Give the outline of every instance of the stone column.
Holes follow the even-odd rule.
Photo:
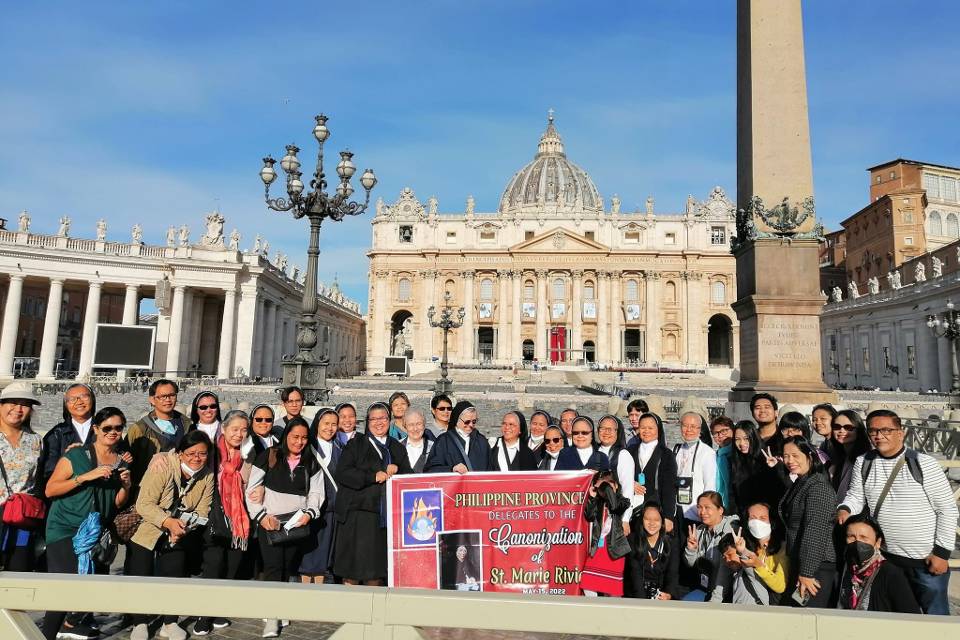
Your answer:
[[[497,302],[497,351],[496,355],[497,361],[501,364],[507,364],[510,360],[510,347],[511,341],[508,306],[509,299],[510,271],[506,270],[498,270],[499,286],[499,290]]]
[[[54,366],[56,357],[64,283],[64,279],[51,278],[45,317],[40,355],[40,359],[37,380],[51,380],[55,379]]]
[[[4,311],[2,331],[0,335],[0,378],[12,379],[14,373],[13,368],[20,316],[24,276],[20,274],[11,274]]]
[[[548,272],[545,270],[536,270],[537,284],[536,334],[535,341],[535,356],[541,364],[545,364],[547,357],[547,349],[549,337],[547,333],[546,324],[549,312],[547,290],[547,278]]]
[[[429,362],[432,355],[432,335],[433,329],[430,325],[428,314],[430,306],[434,305],[433,296],[436,274],[435,270],[428,270],[420,273],[420,311],[417,320],[418,333],[414,342],[414,355],[417,360]]]
[[[682,329],[683,333],[683,346],[684,352],[680,360],[688,365],[694,361],[693,352],[693,334],[695,333],[693,324],[691,294],[692,286],[690,281],[691,273],[687,271],[680,272],[681,286],[680,301],[684,316]],[[698,332],[703,329],[697,327]]]
[[[570,316],[571,322],[571,334],[569,347],[575,350],[574,361],[586,359],[583,350],[582,323],[582,294],[583,274],[583,270],[572,270],[572,276],[573,298]]]
[[[136,326],[138,323],[138,305],[139,301],[138,290],[138,285],[134,284],[127,284],[125,290],[124,307],[122,321],[122,326]],[[118,369],[117,373],[117,377],[120,381],[125,380],[128,373],[126,369]]]
[[[239,369],[243,370],[244,375],[253,376],[252,366],[254,354],[254,343],[256,331],[257,301],[256,287],[241,288],[235,324],[236,328],[235,341],[236,345],[233,358],[233,363],[228,373],[228,377],[236,375]]]
[[[90,376],[93,369],[96,330],[96,326],[99,320],[101,289],[102,284],[97,281],[91,281],[89,285],[82,331],[81,351],[78,378],[82,379]]]
[[[384,270],[378,270],[374,272],[375,282],[375,294],[370,306],[370,327],[373,343],[370,351],[371,357],[366,364],[369,372],[382,372],[385,356],[390,354],[386,344],[391,338],[388,324],[389,320],[386,316],[389,302],[388,297],[388,282],[389,272]]]
[[[660,344],[659,305],[657,294],[658,284],[661,274],[657,272],[646,272],[645,277],[645,305],[646,309],[645,320],[645,338],[644,342],[645,358],[648,363],[659,362],[661,357]]]
[[[464,284],[464,304],[465,314],[462,326],[460,330],[461,338],[460,359],[462,363],[473,363],[476,359],[476,355],[474,349],[475,340],[474,319],[475,315],[474,302],[474,271],[465,271],[461,273]]]
[[[595,353],[596,362],[605,363],[609,361],[610,353],[609,319],[608,319],[610,299],[609,291],[610,285],[609,273],[598,269],[597,274],[597,316],[596,320],[597,334]]]
[[[611,289],[610,304],[610,331],[609,340],[610,350],[609,359],[614,363],[619,363],[623,360],[622,351],[621,320],[623,316],[622,305],[622,293],[623,287],[622,272],[616,271],[610,274],[610,285]]]
[[[236,289],[230,288],[225,291],[221,334],[220,341],[220,350],[218,355],[217,378],[230,378],[232,373],[236,308]]]
[[[205,301],[205,295],[200,291],[193,291],[192,300],[190,310],[190,327],[188,357],[187,363],[191,368],[195,365],[201,363],[201,336],[203,332],[203,324]],[[199,373],[201,369],[190,369]]]
[[[281,377],[281,367],[280,362],[283,355],[284,345],[283,339],[284,335],[284,320],[285,312],[279,302],[275,307],[274,336],[274,358],[270,365],[271,377]]]
[[[186,288],[184,285],[175,285],[173,293],[173,299],[171,307],[171,316],[166,365],[166,377],[175,378],[179,376],[180,361]]]
[[[836,400],[836,394],[824,385],[821,361],[819,315],[824,303],[819,293],[819,237],[823,234],[813,214],[813,188],[805,71],[801,0],[785,0],[773,3],[763,0],[738,0],[737,22],[738,82],[737,176],[738,244],[735,249],[738,300],[732,305],[741,325],[740,379],[730,394],[733,418],[747,416],[746,403],[756,391],[772,392],[781,403],[811,404]],[[782,234],[790,234],[791,242],[783,242]],[[780,223],[778,228],[770,227],[768,220]]]
[[[255,318],[253,342],[251,368],[249,374],[252,377],[260,376],[262,364],[264,357],[263,339],[265,334],[266,312],[266,306],[267,302],[265,298],[262,290],[258,290],[255,306]]]
[[[511,300],[511,329],[510,344],[508,352],[512,361],[518,363],[522,361],[522,312],[523,288],[522,271],[518,270],[510,272],[513,294]]]
[[[260,375],[264,377],[272,377],[274,362],[276,319],[276,304],[269,300],[264,300],[264,330],[262,338],[262,357],[260,369]]]

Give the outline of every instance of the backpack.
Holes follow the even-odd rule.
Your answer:
[[[905,461],[911,475],[915,482],[922,486],[924,478],[917,451],[909,448],[905,449]],[[878,455],[877,450],[872,450],[864,454],[861,469],[861,474],[862,482],[866,483],[874,462]]]

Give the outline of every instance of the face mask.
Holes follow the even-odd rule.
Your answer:
[[[197,471],[188,466],[186,463],[181,462],[181,469],[185,475],[190,479]]]
[[[874,557],[876,550],[874,546],[861,541],[854,541],[847,545],[845,551],[845,557],[848,563],[856,567],[861,566]]]
[[[757,519],[750,519],[748,522],[748,529],[752,536],[758,540],[761,540],[771,535],[772,527],[770,523]]]

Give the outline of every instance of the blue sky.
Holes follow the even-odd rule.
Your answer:
[[[716,183],[735,193],[735,2],[731,0],[540,1],[524,0],[332,3],[168,2],[158,3],[83,2],[6,3],[0,29],[0,52],[5,62],[0,101],[0,216],[13,220],[22,208],[32,212],[34,230],[54,233],[59,215],[72,216],[74,236],[93,237],[96,219],[106,218],[109,239],[128,240],[131,225],[141,222],[148,242],[162,244],[166,225],[187,223],[199,239],[203,214],[217,207],[242,234],[245,248],[258,232],[302,266],[306,247],[306,222],[265,210],[258,173],[263,155],[281,156],[284,144],[297,141],[308,158],[316,150],[310,132],[316,112],[331,115],[328,152],[350,147],[360,168],[373,167],[381,181],[373,193],[391,203],[408,184],[422,200],[436,194],[442,211],[462,211],[467,195],[475,195],[478,211],[493,211],[510,176],[532,158],[549,107],[554,109],[569,157],[589,172],[607,200],[616,192],[630,209],[654,195],[658,210],[680,210],[689,192],[702,199]],[[804,7],[815,186],[819,212],[829,228],[867,203],[867,167],[899,156],[960,166],[958,45],[960,2],[929,0],[922,4],[888,0],[806,0]],[[370,214],[323,229],[320,279],[329,282],[337,271],[345,291],[366,306],[366,250],[370,239]]]

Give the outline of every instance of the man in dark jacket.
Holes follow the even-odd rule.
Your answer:
[[[90,445],[95,437],[92,430],[92,418],[96,410],[96,398],[91,388],[79,382],[68,387],[64,394],[63,407],[63,421],[52,428],[43,436],[43,446],[38,466],[38,495],[43,495],[46,483],[60,459],[70,446],[75,444]]]

